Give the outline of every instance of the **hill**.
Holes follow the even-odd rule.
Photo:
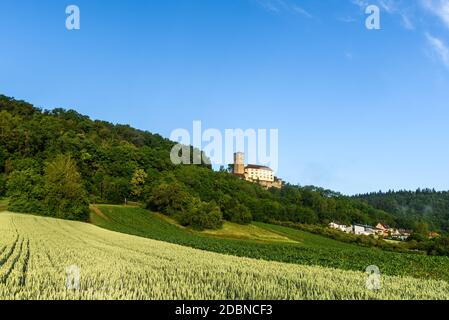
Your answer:
[[[384,276],[381,290],[366,290],[366,273],[295,265],[228,256],[108,231],[88,224],[26,215],[0,213],[0,296],[5,299],[197,299],[239,300],[278,299],[284,300],[305,299],[448,299],[449,285],[443,281]],[[71,280],[67,286],[67,274]]]
[[[360,200],[350,198],[334,192],[317,188],[288,185],[281,190],[265,190],[257,185],[242,181],[224,171],[214,172],[208,164],[174,166],[170,160],[170,152],[174,143],[160,136],[125,125],[118,125],[91,119],[72,110],[56,109],[50,111],[37,108],[29,103],[0,95],[0,196],[7,194],[10,198],[10,208],[16,212],[30,212],[74,220],[87,220],[89,203],[103,203],[120,204],[126,201],[139,201],[145,203],[147,207],[171,216],[181,223],[201,229],[216,229],[221,227],[223,220],[244,224],[254,221],[268,222],[274,220],[313,224],[326,224],[333,220],[343,223],[376,223],[380,221],[393,225],[397,224],[395,217]],[[65,175],[69,170],[70,176]]]
[[[445,233],[449,232],[449,192],[438,192],[432,189],[419,189],[415,191],[397,191],[381,192],[359,195],[355,197],[380,210],[387,212],[396,217],[396,221],[406,228],[415,229],[418,227],[424,232],[428,229]]]

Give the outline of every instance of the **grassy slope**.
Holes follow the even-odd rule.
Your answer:
[[[0,299],[76,299],[151,299],[216,299],[220,300],[307,299],[449,299],[449,284],[443,281],[383,276],[381,290],[366,290],[366,275],[362,272],[354,272],[233,257],[109,231],[89,224],[28,215],[0,213]],[[79,270],[79,290],[67,290],[65,285],[69,269]]]
[[[253,224],[247,225],[240,225],[228,222],[224,222],[223,228],[216,230],[208,230],[201,232],[204,235],[215,236],[215,237],[235,239],[247,240],[251,240],[263,242],[276,242],[293,243],[297,242],[287,237],[282,235],[271,231],[267,229],[261,228]]]
[[[383,251],[379,249],[361,247],[351,244],[346,244],[330,239],[285,227],[256,223],[255,225],[293,240],[298,243],[262,242],[258,241],[221,238],[181,228],[146,210],[135,208],[126,208],[115,206],[99,206],[107,219],[96,214],[92,215],[91,220],[95,225],[111,230],[182,245],[209,251],[237,256],[307,265],[316,265],[348,270],[364,271],[367,266],[374,265],[378,266],[383,274],[449,280],[449,257],[432,257],[415,254],[406,254]]]

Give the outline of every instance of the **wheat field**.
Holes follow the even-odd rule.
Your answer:
[[[212,253],[109,231],[87,224],[40,217],[0,212],[0,299],[144,299],[148,300],[187,299],[223,299],[227,300],[270,299],[449,299],[449,286],[447,282],[400,277],[382,277],[382,290],[366,290],[366,276],[364,272],[346,271],[241,258]]]

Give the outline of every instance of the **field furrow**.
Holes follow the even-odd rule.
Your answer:
[[[22,256],[24,252],[24,250],[25,241],[22,237],[18,243],[10,257],[3,266],[3,267],[0,271],[0,283],[6,283],[11,280],[10,279],[11,276],[14,276],[14,271],[18,272],[19,271],[16,271],[21,269]]]

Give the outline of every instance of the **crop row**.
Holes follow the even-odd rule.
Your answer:
[[[382,290],[367,290],[366,285],[367,278],[364,273],[309,266],[304,266],[242,258],[207,252],[171,244],[127,235],[104,230],[91,225],[39,217],[10,214],[0,214],[0,243],[7,246],[6,252],[12,252],[0,266],[0,299],[402,299],[449,299],[449,285],[444,281],[439,281],[387,276],[382,278]],[[75,285],[68,287],[67,279],[73,277]]]

